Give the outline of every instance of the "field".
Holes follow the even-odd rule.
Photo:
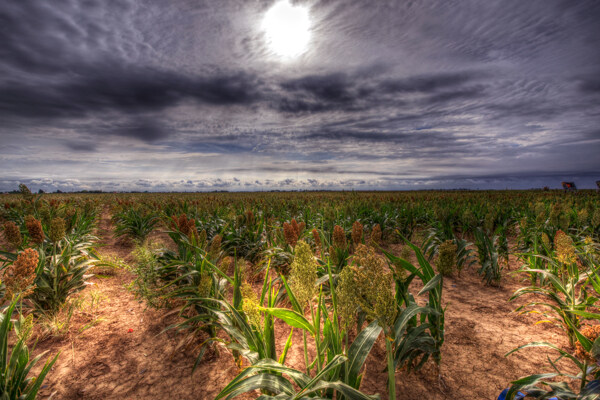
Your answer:
[[[23,185],[19,194],[0,195],[2,233],[0,258],[3,317],[0,330],[5,374],[0,377],[5,391],[31,398],[82,399],[130,399],[301,398],[496,399],[503,389],[510,388],[509,399],[519,390],[535,398],[590,399],[599,397],[600,312],[595,305],[600,296],[600,195],[594,191],[485,191],[347,192],[33,194]],[[35,355],[42,357],[27,371]]]

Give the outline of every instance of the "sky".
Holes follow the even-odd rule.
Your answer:
[[[489,189],[559,187],[561,180],[575,181],[579,187],[592,188],[600,173],[600,1],[559,0],[297,1],[282,4],[295,14],[273,16],[273,7],[281,7],[280,1],[87,0],[19,1],[0,1],[0,191],[16,189],[21,181],[34,190],[176,191],[249,190],[386,190],[470,188]],[[296,15],[303,18],[297,31]]]

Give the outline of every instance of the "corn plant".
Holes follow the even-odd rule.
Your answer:
[[[292,343],[292,337],[293,329],[291,330],[283,350],[278,358],[275,343],[275,334],[274,315],[285,319],[289,314],[289,318],[298,319],[291,310],[277,309],[279,289],[273,287],[272,279],[265,279],[259,299],[255,295],[250,288],[246,289],[246,295],[242,298],[240,310],[236,309],[233,305],[226,301],[220,301],[222,310],[213,312],[217,317],[219,327],[227,333],[231,340],[228,347],[234,350],[247,359],[249,363],[253,365],[261,359],[277,359],[280,363],[284,363],[289,349]]]
[[[67,230],[67,235],[76,237],[80,237],[91,234],[96,225],[98,214],[97,208],[90,207],[86,208],[75,209],[70,215],[65,213]]]
[[[250,210],[244,214],[239,216],[239,220],[236,223],[227,225],[222,231],[223,239],[222,245],[224,250],[229,254],[248,259],[249,261],[254,262],[259,261],[266,246],[266,241],[264,233],[264,221],[262,216],[256,217]]]
[[[436,274],[433,268],[419,248],[405,239],[406,243],[414,252],[418,262],[418,266],[387,252],[383,252],[391,263],[398,268],[402,268],[411,274],[405,279],[401,274],[396,273],[396,299],[400,310],[398,314],[394,325],[395,335],[394,339],[395,357],[394,361],[396,366],[404,365],[410,368],[419,369],[427,360],[431,356],[439,367],[441,360],[441,351],[444,341],[445,312],[446,308],[442,306],[443,278],[441,274]],[[428,294],[428,301],[425,307],[419,307],[408,291],[409,284],[416,277],[422,281],[423,285],[419,295]]]
[[[314,367],[317,374],[323,369],[325,364],[330,362],[339,355],[344,354],[349,358],[348,364],[331,370],[328,375],[328,381],[338,380],[355,389],[359,389],[362,377],[360,372],[375,342],[380,335],[382,329],[376,320],[363,329],[359,325],[359,332],[352,344],[348,344],[348,336],[345,324],[340,323],[340,317],[338,313],[338,301],[335,289],[330,292],[331,307],[327,307],[328,302],[325,298],[323,288],[324,279],[317,280],[316,285],[321,287],[316,308],[312,313],[312,323],[302,317],[302,307],[296,298],[292,289],[283,276],[282,278],[287,296],[296,314],[284,312],[278,316],[288,324],[302,329],[310,334],[314,340],[317,354],[313,362],[309,363],[305,346],[305,364],[310,366],[307,371]],[[331,271],[331,265],[327,264],[328,273],[325,277],[329,282],[330,287],[334,287],[334,275]],[[270,312],[276,311],[281,313],[281,310],[266,310]],[[331,390],[328,395],[332,395]]]
[[[503,266],[501,262],[501,257],[499,251],[499,236],[493,236],[491,237],[480,229],[475,230],[475,241],[478,251],[478,255],[480,266],[478,273],[487,284],[499,285],[502,277],[502,272]]]
[[[546,284],[542,287],[534,285],[518,289],[511,297],[510,302],[524,295],[541,295],[546,301],[534,301],[518,307],[515,311],[521,311],[528,308],[541,306],[546,310],[541,314],[547,319],[542,322],[552,322],[563,328],[566,332],[572,346],[575,342],[575,329],[579,328],[580,322],[576,312],[582,312],[593,305],[598,301],[597,297],[588,295],[588,274],[581,274],[576,263],[572,262],[567,264],[561,262],[555,257],[536,256],[544,260],[552,267],[544,270],[540,269],[523,268],[521,271],[531,274],[535,274],[543,279],[539,279]],[[538,312],[536,309],[530,312]]]
[[[216,400],[224,398],[231,399],[239,395],[258,389],[264,392],[258,399],[303,399],[308,398],[331,399],[337,399],[341,396],[346,399],[353,400],[370,400],[379,399],[379,395],[369,396],[340,381],[331,381],[327,379],[330,372],[348,363],[347,357],[338,354],[317,374],[313,377],[295,369],[290,368],[270,359],[261,360],[255,364],[248,367],[232,381],[217,395]]]
[[[464,267],[469,267],[475,263],[475,258],[473,249],[469,248],[472,244],[466,240],[455,237],[454,242],[457,247],[456,254],[456,265],[459,276]]]
[[[600,279],[597,266],[592,259],[590,264],[580,263],[589,267],[586,273],[580,273],[576,255],[576,250],[571,239],[559,230],[555,239],[555,252],[551,252],[551,257],[537,256],[545,259],[549,267],[547,270],[532,270],[543,277],[546,284],[542,287],[531,286],[515,292],[514,298],[527,293],[533,293],[547,298],[545,302],[532,302],[524,306],[541,306],[552,311],[551,319],[557,322],[564,328],[575,351],[573,355],[548,342],[534,342],[519,347],[509,352],[507,356],[523,349],[541,347],[553,349],[558,353],[558,357],[553,360],[548,357],[549,364],[554,371],[550,373],[536,374],[513,381],[511,387],[503,393],[505,399],[514,399],[517,393],[522,389],[528,397],[543,399],[554,397],[562,399],[596,399],[600,397],[600,324],[580,326],[581,320],[600,321],[600,314],[589,311],[596,309],[596,303],[600,294]],[[580,372],[576,375],[561,371],[557,363],[560,359],[567,359]],[[588,255],[585,251],[578,259],[585,259]],[[596,293],[588,296],[588,287]],[[569,385],[567,379],[578,383]],[[525,268],[525,272],[533,272]]]
[[[550,348],[558,353],[558,357],[552,360],[548,357],[549,364],[555,372],[536,374],[521,378],[511,382],[511,387],[506,391],[504,399],[509,400],[514,399],[517,393],[521,390],[525,392],[527,397],[539,399],[544,399],[557,398],[566,400],[573,399],[583,400],[600,398],[600,370],[597,364],[590,359],[581,360],[565,351],[550,343],[542,342],[534,342],[519,347],[509,352],[504,356],[508,356],[522,349],[536,347]],[[569,360],[575,366],[579,373],[575,375],[560,370],[556,362],[562,359]],[[600,342],[596,343],[587,342],[588,351],[596,360],[598,356],[598,348],[600,348]],[[579,393],[575,392],[565,381],[556,382],[556,378],[566,378],[570,380],[580,381],[578,387]]]
[[[453,232],[443,228],[440,223],[436,223],[427,230],[427,234],[422,246],[422,250],[429,260],[433,259],[438,252],[439,246],[446,241],[450,240],[454,240],[454,236]]]
[[[191,244],[189,245],[195,249],[187,250],[181,254],[179,259],[174,252],[163,251],[162,255],[157,258],[158,277],[157,281],[164,284],[158,288],[164,298],[181,300],[185,303],[179,310],[179,315],[183,317],[184,321],[168,328],[189,331],[192,335],[198,331],[204,331],[209,335],[209,339],[201,346],[194,368],[198,365],[204,354],[208,345],[218,341],[217,336],[218,329],[223,327],[219,325],[217,320],[220,304],[215,302],[224,301],[227,285],[233,285],[234,303],[236,308],[241,300],[239,289],[241,279],[239,271],[236,265],[233,279],[208,259],[208,255],[199,248]],[[192,251],[198,252],[193,258],[187,258]]]
[[[548,357],[548,361],[554,372],[530,375],[513,381],[511,387],[504,394],[506,400],[514,399],[517,393],[521,390],[525,391],[527,397],[542,399],[556,398],[563,399],[574,399],[583,400],[600,398],[600,345],[600,325],[589,325],[580,330],[570,323],[575,341],[575,355],[571,354],[550,343],[544,342],[535,342],[523,345],[509,352],[505,356],[509,355],[527,348],[548,348],[557,352],[558,356],[553,360]],[[557,362],[562,359],[570,361],[577,371],[577,375],[567,372],[562,372]],[[585,311],[575,311],[574,314],[589,319],[600,320],[600,314],[596,314]],[[579,381],[579,385],[570,385],[564,381],[557,382],[557,378],[567,379],[573,381]],[[579,393],[573,390],[572,386],[577,386]]]
[[[46,376],[58,358],[58,354],[54,357],[46,361],[43,367],[37,376],[29,376],[31,370],[46,353],[45,352],[30,360],[30,352],[25,342],[27,339],[27,335],[17,335],[18,339],[9,351],[8,338],[9,334],[18,327],[10,320],[18,300],[14,299],[7,308],[4,313],[0,314],[0,398],[9,400],[18,399],[31,400],[35,399],[40,388]]]
[[[115,237],[121,237],[125,236],[139,242],[143,242],[154,229],[160,220],[154,213],[149,212],[145,212],[135,208],[129,208],[129,209],[114,215],[113,220],[116,225],[114,231]]]
[[[84,289],[86,284],[87,273],[93,264],[99,261],[93,249],[93,238],[89,236],[78,242],[66,238],[57,246],[51,254],[46,254],[40,249],[39,263],[36,272],[35,288],[30,298],[38,312],[51,314],[57,312],[66,301],[68,297]]]

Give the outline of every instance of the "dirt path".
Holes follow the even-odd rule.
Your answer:
[[[546,359],[546,351],[538,349],[528,349],[505,358],[506,353],[519,346],[533,341],[548,341],[567,349],[568,343],[558,328],[545,324],[535,325],[536,317],[517,314],[513,312],[517,305],[507,302],[513,292],[522,285],[514,278],[508,277],[502,288],[485,287],[474,271],[463,271],[461,277],[444,279],[444,300],[447,305],[444,346],[442,350],[441,374],[443,384],[439,381],[437,372],[432,366],[412,375],[396,373],[397,397],[403,399],[496,399],[500,392],[509,385],[510,381],[529,374],[544,372],[551,372]],[[370,356],[369,373],[364,384],[368,391],[378,390],[384,397],[386,374],[383,370],[384,343],[380,343],[377,351]]]
[[[55,399],[163,399],[169,397],[173,399],[212,399],[224,385],[237,375],[232,356],[223,352],[218,357],[214,355],[199,366],[192,378],[192,367],[195,361],[195,355],[183,350],[175,351],[183,336],[172,331],[160,332],[175,321],[175,316],[164,318],[165,311],[147,310],[125,287],[133,278],[127,271],[118,271],[116,275],[103,278],[91,278],[93,284],[89,290],[97,290],[106,297],[100,307],[101,322],[79,334],[80,325],[75,321],[69,338],[52,339],[39,343],[35,353],[49,349],[51,355],[60,350],[61,355],[45,382],[40,398],[45,398],[56,391]],[[98,233],[102,246],[99,253],[127,258],[130,251],[112,238],[112,229],[107,209],[102,215]]]
[[[47,339],[38,344],[35,353],[48,350],[51,355],[61,350],[60,357],[44,384],[40,399],[56,392],[54,399],[211,399],[238,373],[231,356],[226,350],[205,359],[192,376],[195,353],[189,350],[176,350],[182,336],[174,331],[160,332],[177,319],[174,315],[165,317],[166,311],[146,310],[126,288],[133,276],[126,271],[118,271],[114,276],[92,278],[93,285],[85,291],[96,291],[106,298],[98,309],[102,320],[96,325],[79,333],[84,323],[75,321],[68,337]],[[517,306],[506,301],[519,285],[516,277],[507,277],[502,288],[485,287],[473,271],[464,271],[461,277],[445,279],[444,298],[448,306],[446,317],[446,338],[441,369],[442,385],[434,368],[430,367],[417,374],[396,373],[398,399],[494,399],[511,380],[530,373],[548,371],[544,351],[530,350],[505,359],[504,354],[515,347],[533,341],[550,341],[565,348],[567,344],[559,330],[544,324],[535,325],[535,317],[517,315],[511,311]],[[367,393],[380,393],[383,399],[387,397],[384,344],[381,338],[370,356],[362,389]],[[114,240],[108,210],[104,209],[98,232],[102,254],[129,259],[131,250]],[[288,356],[288,364],[298,368],[303,368],[301,334],[295,331],[294,344]],[[278,323],[278,341],[282,346],[289,331],[282,323]]]

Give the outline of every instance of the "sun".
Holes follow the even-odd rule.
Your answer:
[[[281,57],[287,59],[294,58],[304,53],[307,49],[310,36],[310,23],[309,12],[306,7],[291,5],[288,0],[283,0],[278,2],[267,11],[264,18],[262,26],[266,34],[267,42],[272,51]]]

